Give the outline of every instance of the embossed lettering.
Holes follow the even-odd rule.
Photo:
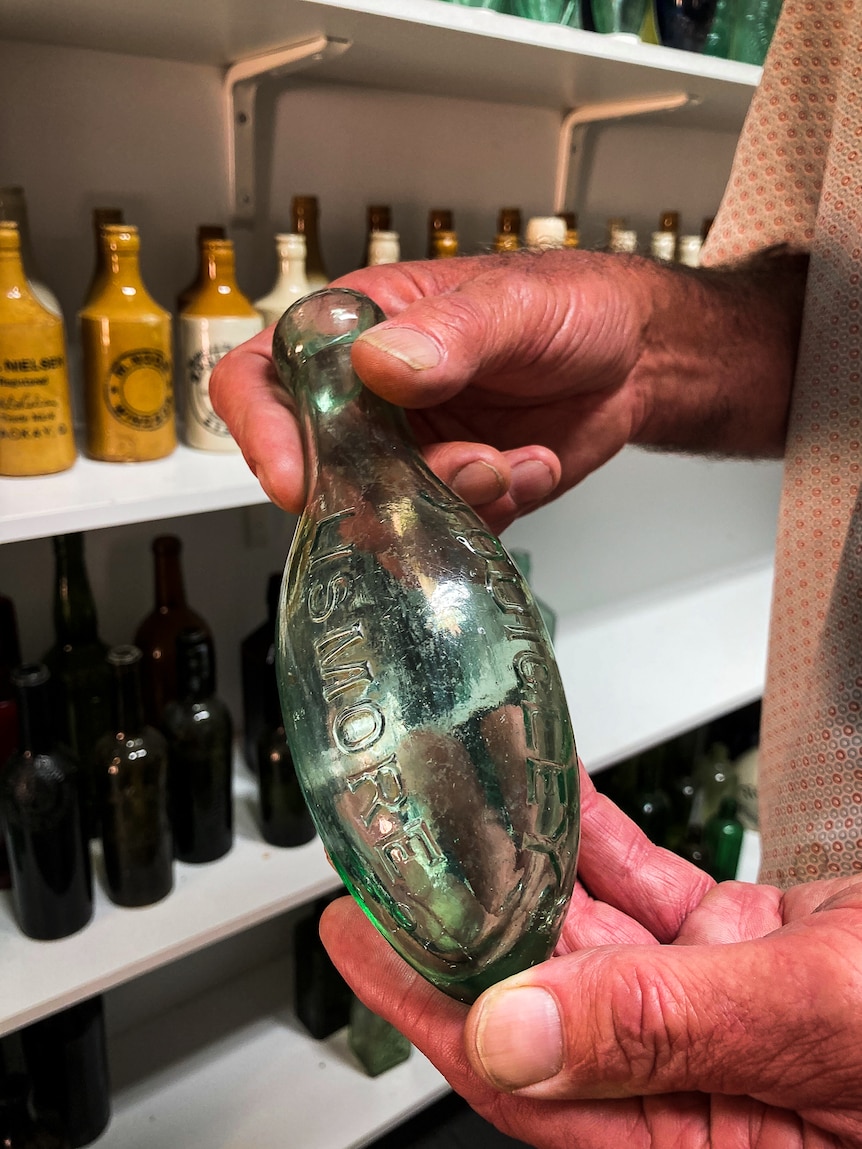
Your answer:
[[[364,700],[346,708],[337,714],[333,722],[332,731],[337,745],[344,753],[356,753],[368,750],[379,740],[383,733],[385,725],[384,714],[377,704],[369,700]]]
[[[319,582],[311,585],[307,594],[307,607],[312,622],[319,623],[326,621],[338,607],[345,604],[349,594],[351,583],[347,576],[341,574],[337,574],[328,579],[325,583]]]
[[[342,520],[355,516],[355,509],[349,508],[335,513],[321,520],[316,524],[314,537],[310,550],[310,569],[326,561],[348,557],[354,548],[352,543],[342,540],[339,530]]]

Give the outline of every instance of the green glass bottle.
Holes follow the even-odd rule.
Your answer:
[[[279,612],[277,664],[285,729],[309,807],[330,857],[351,893],[398,952],[433,983],[459,1000],[472,1001],[486,986],[548,957],[556,942],[574,882],[579,828],[578,777],[574,737],[553,649],[535,599],[508,553],[479,517],[428,469],[413,441],[403,412],[368,392],[351,367],[351,345],[357,336],[384,318],[374,303],[356,292],[335,289],[315,293],[291,307],[276,327],[272,349],[280,377],[296,404],[303,432],[308,478],[307,500],[289,555]]]
[[[351,1004],[348,1034],[348,1045],[368,1075],[376,1077],[408,1059],[412,1049],[410,1041],[394,1027],[363,1004],[355,995]]]
[[[294,1006],[297,1017],[310,1034],[320,1041],[348,1024],[353,993],[330,958],[320,938],[319,931],[320,917],[328,904],[347,892],[341,887],[337,892],[317,899],[314,903],[310,914],[301,918],[295,926],[293,936],[294,982]]]
[[[721,797],[717,811],[706,823],[703,830],[703,838],[709,857],[708,869],[712,877],[719,881],[733,880],[736,876],[743,838],[743,827],[737,815],[737,801],[735,797],[728,795]]]

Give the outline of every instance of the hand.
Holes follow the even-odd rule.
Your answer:
[[[584,774],[580,879],[555,958],[489,989],[469,1010],[429,985],[400,959],[349,898],[332,904],[321,919],[321,935],[335,963],[366,1004],[401,1029],[478,1112],[507,1133],[541,1149],[703,1149],[832,1149],[862,1145],[862,880],[838,879],[799,886],[784,894],[772,887],[733,883],[719,885],[681,859],[655,846],[605,798],[598,795]]]
[[[644,327],[651,309],[649,293],[637,275],[624,276],[620,262],[602,255],[550,253],[511,258],[494,256],[398,265],[355,273],[335,282],[370,294],[391,319],[358,339],[352,352],[356,370],[368,386],[394,403],[411,409],[411,422],[431,467],[499,531],[513,519],[572,486],[631,440],[642,413],[639,395],[629,379],[642,347]],[[304,498],[301,444],[288,397],[278,384],[271,360],[271,327],[221,361],[211,379],[211,396],[269,497],[287,510],[300,511]]]

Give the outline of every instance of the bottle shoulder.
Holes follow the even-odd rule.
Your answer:
[[[214,318],[257,318],[258,312],[251,302],[236,286],[221,282],[208,281],[193,297],[182,310],[181,318],[197,319]]]
[[[126,283],[110,278],[104,283],[101,291],[88,301],[79,314],[79,319],[83,322],[100,322],[106,320],[148,320],[152,322],[170,322],[171,317],[170,312],[156,301],[141,284]]]

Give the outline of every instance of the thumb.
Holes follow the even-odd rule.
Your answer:
[[[757,1096],[763,1102],[795,1108],[824,1103],[818,1092],[828,1088],[834,1100],[835,1076],[845,1072],[835,1050],[847,1049],[847,1006],[862,1006],[862,977],[840,958],[839,940],[823,931],[789,928],[755,941],[711,946],[613,946],[563,956],[491,988],[476,1002],[468,1018],[465,1041],[467,1055],[476,1072],[493,1087],[541,1100],[614,1098],[687,1091]],[[858,1094],[858,1064],[848,1068],[847,1090]]]

